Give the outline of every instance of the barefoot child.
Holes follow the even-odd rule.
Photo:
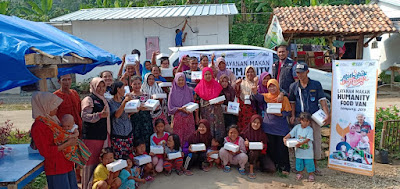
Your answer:
[[[118,188],[121,184],[121,180],[118,178],[119,172],[120,171],[114,172],[114,173],[107,170],[106,165],[113,162],[114,160],[114,155],[112,149],[109,147],[105,147],[107,148],[102,149],[100,156],[100,164],[95,168],[93,176],[93,184],[92,189],[107,189],[109,188],[114,189]]]
[[[182,175],[184,173],[182,165],[183,165],[183,160],[184,154],[182,151],[179,136],[175,134],[171,134],[168,138],[166,147],[165,148],[164,153],[165,151],[164,158],[164,168],[166,172],[165,175],[169,176],[171,173],[173,168],[174,169],[175,169],[178,175]],[[168,154],[171,153],[175,153],[177,152],[181,152],[181,155],[182,157],[174,159],[168,159]]]
[[[240,166],[238,170],[241,175],[245,175],[245,166],[248,160],[248,156],[245,154],[247,153],[243,138],[239,136],[239,129],[237,125],[232,125],[231,127],[230,125],[228,132],[228,136],[224,138],[224,143],[230,142],[239,146],[239,151],[237,152],[232,152],[227,150],[222,147],[219,152],[219,155],[221,159],[224,166],[223,172],[230,172],[231,170],[230,164],[231,165],[238,165]]]
[[[313,139],[313,130],[310,125],[311,123],[311,116],[308,112],[303,112],[299,115],[301,124],[296,125],[283,139],[284,143],[286,143],[286,140],[290,138],[295,138],[300,142],[296,146],[295,152],[296,162],[296,169],[298,172],[296,176],[296,180],[301,180],[303,176],[302,173],[305,167],[309,174],[308,181],[313,182],[315,179],[313,174],[315,171],[313,145],[312,141]]]
[[[164,131],[165,127],[165,123],[163,119],[157,119],[155,122],[155,132],[150,138],[150,144],[151,146],[155,146],[157,145],[165,147],[166,144],[168,139],[169,133]],[[163,171],[164,155],[162,154],[158,154],[156,155],[151,152],[150,153],[151,157],[152,155],[152,161],[154,168],[156,172],[160,173]]]
[[[133,166],[133,161],[129,156],[125,155],[123,155],[122,158],[123,159],[127,161],[128,166],[120,172],[119,177],[120,178],[122,183],[119,189],[133,189],[137,187],[139,182],[144,183],[146,183],[146,180],[140,178],[140,167],[136,166]]]
[[[133,152],[134,152],[131,156],[130,154],[131,159],[134,159],[134,157],[142,155],[148,155],[146,151],[146,145],[144,141],[140,139],[134,142],[134,147]],[[141,178],[145,178],[146,181],[152,181],[155,179],[151,176],[153,173],[153,165],[151,162],[146,164],[140,166],[140,167],[142,171],[140,174]]]

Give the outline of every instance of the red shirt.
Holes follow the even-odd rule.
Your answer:
[[[32,126],[31,133],[32,138],[41,155],[45,158],[44,163],[44,169],[46,175],[56,175],[68,173],[74,169],[74,163],[70,161],[65,158],[62,151],[58,151],[58,146],[54,142],[53,132],[51,130],[47,125],[40,121],[41,120],[36,119]]]
[[[75,90],[71,89],[70,88],[70,93],[65,93],[60,90],[55,91],[54,94],[63,99],[63,101],[58,108],[57,114],[56,114],[59,120],[61,120],[64,115],[67,114],[71,114],[74,118],[75,123],[78,124],[80,136],[82,132],[81,106],[81,102],[80,98],[78,94]]]

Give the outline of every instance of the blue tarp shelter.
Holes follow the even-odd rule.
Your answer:
[[[39,22],[34,22],[11,16],[0,15],[0,92],[16,87],[31,84],[41,80],[28,70],[28,67],[25,63],[25,55],[31,53],[36,53],[29,48],[34,47],[50,55],[63,57],[70,56],[70,52],[85,58],[91,59],[93,63],[87,64],[74,64],[70,61],[67,66],[58,66],[58,75],[62,75],[72,73],[84,74],[90,71],[97,66],[112,65],[122,61],[116,56],[92,44],[77,37],[62,31],[48,24]]]

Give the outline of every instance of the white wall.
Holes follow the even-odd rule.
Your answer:
[[[120,57],[124,54],[130,54],[131,50],[136,49],[140,50],[141,54],[141,61],[145,61],[145,38],[155,36],[159,37],[160,52],[169,54],[172,52],[167,48],[175,46],[175,29],[181,29],[183,25],[176,26],[182,22],[186,18],[158,18],[156,19],[111,20],[99,21],[72,21],[72,34],[92,43],[97,46],[106,50]],[[204,16],[202,17],[192,17],[188,19],[188,23],[193,29],[197,28],[198,33],[193,33],[188,26],[186,26],[187,38],[183,46],[215,44],[229,44],[229,16]],[[77,82],[81,82],[85,79],[96,76],[103,70],[112,70],[115,78],[120,66],[114,65],[95,68],[90,72],[85,75],[76,75]],[[162,27],[155,23],[156,22],[163,26]]]

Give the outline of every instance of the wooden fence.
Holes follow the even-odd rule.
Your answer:
[[[389,121],[384,121],[383,123],[383,127],[381,135],[380,148],[381,149],[387,149],[388,151],[389,152],[400,151],[400,120],[393,120]]]

